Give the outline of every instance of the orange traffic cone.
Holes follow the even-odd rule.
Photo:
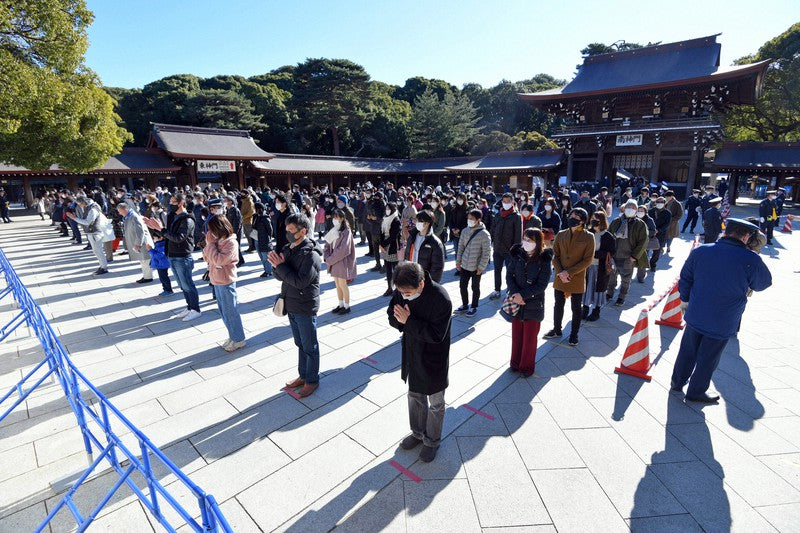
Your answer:
[[[620,366],[614,369],[618,372],[641,378],[647,381],[651,381],[651,377],[647,374],[650,366],[649,355],[649,344],[648,317],[647,310],[642,310],[622,359]]]
[[[678,287],[677,281],[669,294],[660,318],[655,324],[668,326],[680,329],[684,329],[683,317],[683,313],[680,307],[681,302]]]
[[[791,234],[792,232],[792,226],[791,221],[793,217],[794,219],[794,215],[787,215],[785,224],[781,230],[781,232]]]

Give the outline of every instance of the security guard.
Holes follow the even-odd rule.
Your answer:
[[[700,189],[693,189],[691,195],[686,199],[685,206],[686,218],[682,228],[681,233],[686,232],[687,227],[690,227],[690,232],[694,234],[696,224],[697,224],[699,216],[702,214],[700,209],[701,205],[700,196]]]
[[[773,231],[778,218],[777,210],[778,208],[776,201],[777,195],[777,191],[771,190],[767,191],[766,198],[760,202],[759,207],[760,227],[767,237],[767,245],[772,245]]]
[[[723,219],[718,207],[722,201],[719,197],[715,197],[709,200],[709,207],[703,213],[704,243],[712,243],[716,241],[722,231],[722,227]]]
[[[678,355],[673,370],[671,386],[673,391],[680,392],[688,381],[686,400],[703,403],[716,403],[720,397],[707,394],[711,378],[728,340],[737,333],[749,291],[762,291],[772,284],[771,274],[761,258],[749,248],[750,241],[758,235],[758,227],[744,220],[729,218],[724,236],[719,241],[702,245],[691,252],[681,271],[678,287],[686,324]]]

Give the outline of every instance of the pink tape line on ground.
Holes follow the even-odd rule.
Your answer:
[[[293,389],[286,387],[285,387],[281,390],[284,390],[288,394],[296,399],[300,400],[302,399]]]
[[[473,407],[469,405],[465,404],[462,406],[469,410],[490,420],[495,420],[495,417]]]
[[[374,364],[377,364],[377,361],[369,357],[365,357],[361,359],[363,360]]]
[[[419,483],[423,480],[421,478],[409,470],[405,468],[395,461],[393,459],[389,464],[403,474],[410,478],[413,482]]]

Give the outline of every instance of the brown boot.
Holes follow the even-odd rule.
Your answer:
[[[303,398],[310,396],[318,387],[320,383],[307,383],[297,392],[300,397]]]
[[[301,378],[299,377],[291,381],[286,383],[286,387],[294,389],[295,388],[301,387],[305,385],[305,381]]]

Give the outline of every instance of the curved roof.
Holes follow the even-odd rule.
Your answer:
[[[234,130],[173,125],[155,123],[153,127],[151,142],[166,151],[174,158],[203,159],[264,160],[270,159],[275,156],[259,148],[246,130]]]
[[[163,174],[177,171],[181,168],[173,163],[161,149],[154,148],[127,147],[123,149],[121,153],[111,157],[100,167],[85,174]],[[27,174],[31,175],[40,174],[75,174],[72,172],[55,165],[51,165],[47,170],[37,171],[18,166],[0,163],[0,174],[17,174],[22,175]]]
[[[800,142],[744,142],[740,143],[728,142],[715,152],[713,166],[720,170],[740,170],[780,172],[793,171],[800,175]]]
[[[454,172],[511,172],[515,171],[524,172],[531,172],[549,170],[554,168],[561,164],[564,154],[564,149],[551,149],[547,150],[505,152],[492,152],[477,160],[454,166],[448,166],[447,170]]]
[[[479,159],[474,156],[409,160],[403,159],[362,158],[352,157],[290,154],[274,154],[274,158],[267,161],[252,161],[252,165],[257,169],[266,173],[331,174],[364,174],[387,173],[428,173],[437,172],[446,173],[448,165],[456,165]]]

